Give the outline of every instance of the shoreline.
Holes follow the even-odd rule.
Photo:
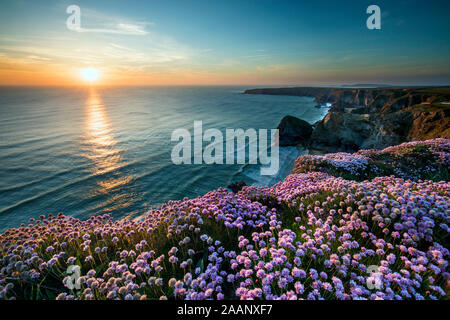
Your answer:
[[[231,183],[239,182],[239,176],[243,175],[254,181],[248,185],[252,186],[256,186],[260,187],[265,186],[271,186],[279,182],[282,182],[291,172],[294,167],[294,163],[297,158],[302,155],[311,154],[311,149],[305,147],[301,144],[298,144],[294,146],[287,146],[279,147],[280,157],[284,157],[284,159],[280,159],[279,170],[276,176],[272,177],[257,175],[257,174],[249,176],[243,173],[247,170],[245,169],[255,165],[246,164],[240,171],[233,175]],[[322,120],[328,115],[330,107],[322,107],[319,109],[323,109],[323,114],[319,117],[311,121],[310,125],[312,126]],[[257,168],[251,168],[259,172],[260,165],[258,165]],[[299,96],[300,98],[304,97],[311,98],[313,97],[307,96]],[[234,180],[235,177],[238,177],[238,180]],[[244,95],[247,90],[243,92]],[[314,105],[313,108],[317,108]],[[251,171],[248,168],[247,171]]]

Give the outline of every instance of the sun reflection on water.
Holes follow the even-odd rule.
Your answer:
[[[121,155],[122,150],[117,145],[117,140],[115,139],[111,123],[107,115],[106,108],[102,101],[100,96],[95,89],[91,89],[85,107],[85,149],[83,155],[93,163],[92,169],[92,175],[96,177],[97,187],[95,191],[89,196],[93,197],[102,196],[102,202],[96,207],[103,212],[111,212],[129,207],[133,202],[133,195],[129,190],[130,185],[134,180],[132,176],[123,175],[121,171],[127,163]]]

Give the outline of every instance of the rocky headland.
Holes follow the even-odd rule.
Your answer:
[[[450,87],[407,87],[369,88],[333,88],[311,87],[294,87],[290,88],[271,88],[246,90],[244,94],[260,94],[302,96],[314,97],[318,107],[329,106],[329,112],[324,118],[313,125],[314,129],[309,137],[296,138],[297,144],[307,145],[312,152],[352,152],[362,149],[380,149],[404,142],[437,138],[450,138]],[[291,119],[280,123],[280,142],[292,140],[290,133],[295,131],[291,124],[295,121]],[[282,133],[287,124],[289,129],[286,136]],[[302,123],[302,131],[305,127]]]

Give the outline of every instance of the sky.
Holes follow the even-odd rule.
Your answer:
[[[0,0],[0,85],[72,85],[84,83],[79,71],[88,67],[95,68],[101,74],[97,84],[110,85],[321,85],[366,83],[417,85],[450,84],[450,1],[378,0],[327,1],[315,0],[258,0],[207,0],[146,0],[33,1],[21,0]],[[381,30],[368,30],[366,8],[371,5],[379,5],[381,12]],[[69,30],[65,24],[70,15],[65,11],[70,4],[79,6],[81,13],[81,29]]]

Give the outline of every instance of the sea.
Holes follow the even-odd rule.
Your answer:
[[[261,176],[259,164],[173,164],[171,157],[172,150],[178,142],[171,140],[173,130],[184,128],[193,133],[194,121],[202,121],[203,131],[213,128],[225,133],[225,129],[275,129],[284,116],[292,115],[313,123],[323,118],[328,110],[316,108],[312,98],[306,97],[243,94],[244,90],[254,87],[222,86],[155,87],[0,87],[0,232],[12,227],[16,227],[42,215],[63,213],[80,219],[86,219],[93,215],[109,213],[115,218],[136,217],[170,200],[179,200],[185,197],[194,198],[220,187],[226,187],[232,182],[243,181],[250,185],[271,185],[283,179],[292,169],[296,158],[307,151],[292,147],[283,147],[279,149],[280,169],[274,176]]]

